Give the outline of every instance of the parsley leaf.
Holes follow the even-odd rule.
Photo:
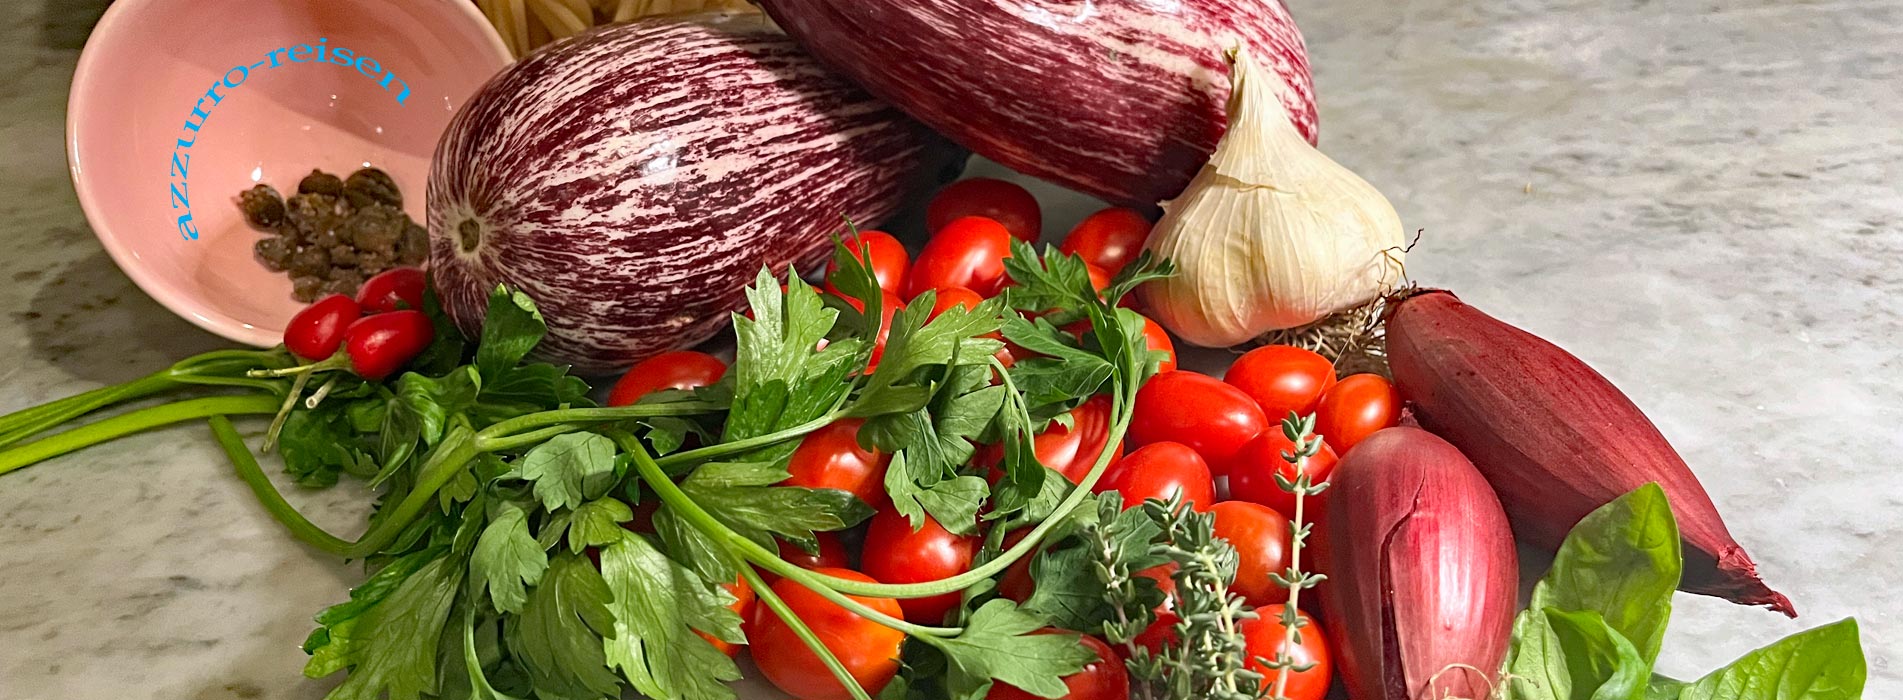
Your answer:
[[[602,572],[614,598],[609,607],[614,615],[615,633],[605,646],[608,663],[619,670],[638,693],[659,700],[725,700],[736,696],[724,682],[740,679],[740,672],[729,657],[692,632],[695,628],[732,643],[743,643],[740,615],[726,607],[734,601],[731,595],[713,588],[689,570],[672,561],[641,536],[623,531],[617,541],[600,549]]]
[[[353,668],[347,679],[327,696],[327,700],[378,700],[387,692],[390,700],[414,700],[437,690],[437,652],[442,631],[456,597],[460,575],[459,568],[448,556],[438,556],[402,580],[393,592],[352,621],[348,634],[350,650],[345,664]]]
[[[520,459],[516,469],[522,478],[534,482],[533,493],[550,510],[577,506],[589,498],[599,497],[613,485],[615,448],[612,440],[598,434],[582,432],[559,435],[533,448]]]
[[[498,512],[476,541],[470,560],[470,574],[473,597],[479,597],[486,586],[497,612],[519,613],[527,598],[527,588],[539,584],[548,566],[548,556],[535,538],[530,535],[525,512],[520,507],[504,501],[498,508]]]
[[[816,349],[833,326],[839,312],[826,307],[816,292],[796,277],[790,280],[784,293],[773,276],[764,269],[747,292],[754,318],[735,314],[736,359],[729,374],[733,379],[733,398],[722,438],[729,442],[764,435],[817,419],[840,404],[854,385],[848,378],[861,360],[858,356],[862,344],[851,339],[836,340]],[[756,450],[740,457],[748,461],[781,462],[789,457],[797,443],[785,442]]]
[[[871,508],[850,493],[838,490],[772,486],[790,477],[784,468],[764,463],[711,463],[701,467],[680,484],[681,489],[712,516],[738,533],[770,549],[775,547],[774,535],[791,540],[813,540],[816,532],[841,530],[858,524],[873,515]]]
[[[1047,622],[1037,616],[1021,610],[1008,599],[992,599],[973,612],[961,634],[952,638],[919,638],[944,652],[949,665],[948,688],[953,698],[964,700],[984,697],[993,680],[1005,682],[1040,697],[1057,697],[1067,692],[1062,678],[1079,671],[1096,658],[1095,653],[1080,643],[1076,634],[1030,634],[1045,627]]]
[[[505,619],[505,642],[526,672],[538,696],[553,698],[601,698],[618,695],[620,688],[618,677],[607,667],[603,639],[615,637],[615,619],[608,607],[614,595],[600,573],[581,555],[565,553],[554,557],[540,585],[533,589],[520,614]]]
[[[475,366],[485,378],[497,378],[520,362],[541,340],[546,332],[546,325],[533,300],[525,293],[499,286],[489,296],[480,342],[476,351]]]
[[[592,546],[599,547],[618,541],[625,530],[620,524],[632,520],[634,516],[632,509],[625,503],[613,498],[599,498],[575,507],[568,531],[568,541],[571,551],[579,553]]]

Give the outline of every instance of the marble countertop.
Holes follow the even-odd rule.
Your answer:
[[[1418,281],[1455,287],[1467,301],[1557,342],[1594,364],[1646,408],[1695,469],[1770,583],[1791,595],[1804,614],[1797,620],[1681,594],[1659,671],[1690,678],[1787,633],[1855,614],[1862,622],[1870,666],[1869,698],[1903,697],[1903,471],[1896,462],[1903,439],[1903,121],[1903,3],[1897,0],[1672,2],[1291,0],[1310,40],[1322,103],[1323,147],[1385,190],[1422,241],[1408,262]],[[361,572],[293,543],[229,472],[202,425],[186,425],[90,449],[0,479],[0,700],[321,698],[332,682],[302,680],[299,650],[313,612],[344,597]],[[89,232],[68,182],[61,148],[66,90],[81,42],[104,0],[9,2],[10,21],[0,23],[0,225],[12,252],[0,257],[0,412],[132,377],[224,343],[165,312],[118,272]],[[357,529],[366,494],[350,486],[293,496],[328,527]],[[1054,195],[1051,220],[1067,226],[1084,203]]]

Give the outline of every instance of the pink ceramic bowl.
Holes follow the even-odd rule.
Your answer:
[[[233,199],[259,181],[292,195],[300,178],[315,167],[343,176],[366,164],[383,168],[399,183],[410,215],[421,223],[430,157],[441,132],[462,102],[511,59],[498,35],[468,0],[117,0],[92,32],[78,65],[68,105],[68,156],[78,197],[93,230],[120,268],[148,294],[186,319],[226,338],[258,346],[276,345],[286,322],[298,309],[288,276],[262,268],[251,251],[262,234],[245,225]]]

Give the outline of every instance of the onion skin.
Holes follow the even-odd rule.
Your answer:
[[[1281,0],[840,0],[763,0],[761,4],[778,24],[831,67],[972,151],[1016,170],[1123,205],[1149,207],[1179,194],[1211,154],[1227,123],[1226,108],[1230,87],[1224,51],[1239,44],[1275,75],[1276,89],[1299,131],[1312,144],[1317,136],[1316,108],[1304,40]]]
[[[1454,446],[1414,426],[1378,430],[1350,451],[1334,471],[1317,542],[1321,571],[1329,577],[1319,586],[1348,697],[1358,700],[1439,700],[1443,698],[1487,698],[1507,652],[1518,591],[1517,555],[1506,515],[1488,482]]]
[[[536,302],[549,328],[536,356],[594,374],[707,340],[725,326],[763,265],[781,274],[791,265],[809,270],[824,259],[846,216],[861,226],[876,226],[899,209],[909,194],[928,188],[956,151],[919,124],[822,67],[795,44],[756,16],[719,22],[709,19],[652,19],[598,29],[545,47],[491,79],[456,115],[436,148],[428,194],[432,276],[448,313],[468,336],[479,332],[489,292],[502,283],[522,290]]]
[[[1389,360],[1396,385],[1421,425],[1457,446],[1493,484],[1523,542],[1555,551],[1573,526],[1593,510],[1645,484],[1656,481],[1667,493],[1681,531],[1685,564],[1681,590],[1769,608],[1796,617],[1791,601],[1762,583],[1749,556],[1731,536],[1704,487],[1654,425],[1630,399],[1582,361],[1553,344],[1489,316],[1444,291],[1429,290],[1392,304],[1386,327]]]

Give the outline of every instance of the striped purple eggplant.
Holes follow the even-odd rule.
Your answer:
[[[623,367],[660,352],[705,341],[723,327],[761,266],[808,269],[821,260],[845,216],[862,225],[875,225],[897,211],[910,194],[933,185],[957,152],[921,125],[821,67],[792,41],[757,17],[750,20],[707,17],[645,21],[605,28],[550,45],[498,74],[462,107],[437,146],[427,194],[433,278],[447,310],[467,335],[478,332],[490,290],[503,283],[521,289],[539,305],[550,330],[537,355],[593,373]]]
[[[1223,51],[1240,45],[1282,79],[1278,92],[1303,135],[1313,144],[1318,126],[1304,39],[1280,0],[760,0],[779,25],[830,66],[969,149],[1018,171],[1121,204],[1147,206],[1178,195],[1210,155],[1225,128],[1229,84]]]

